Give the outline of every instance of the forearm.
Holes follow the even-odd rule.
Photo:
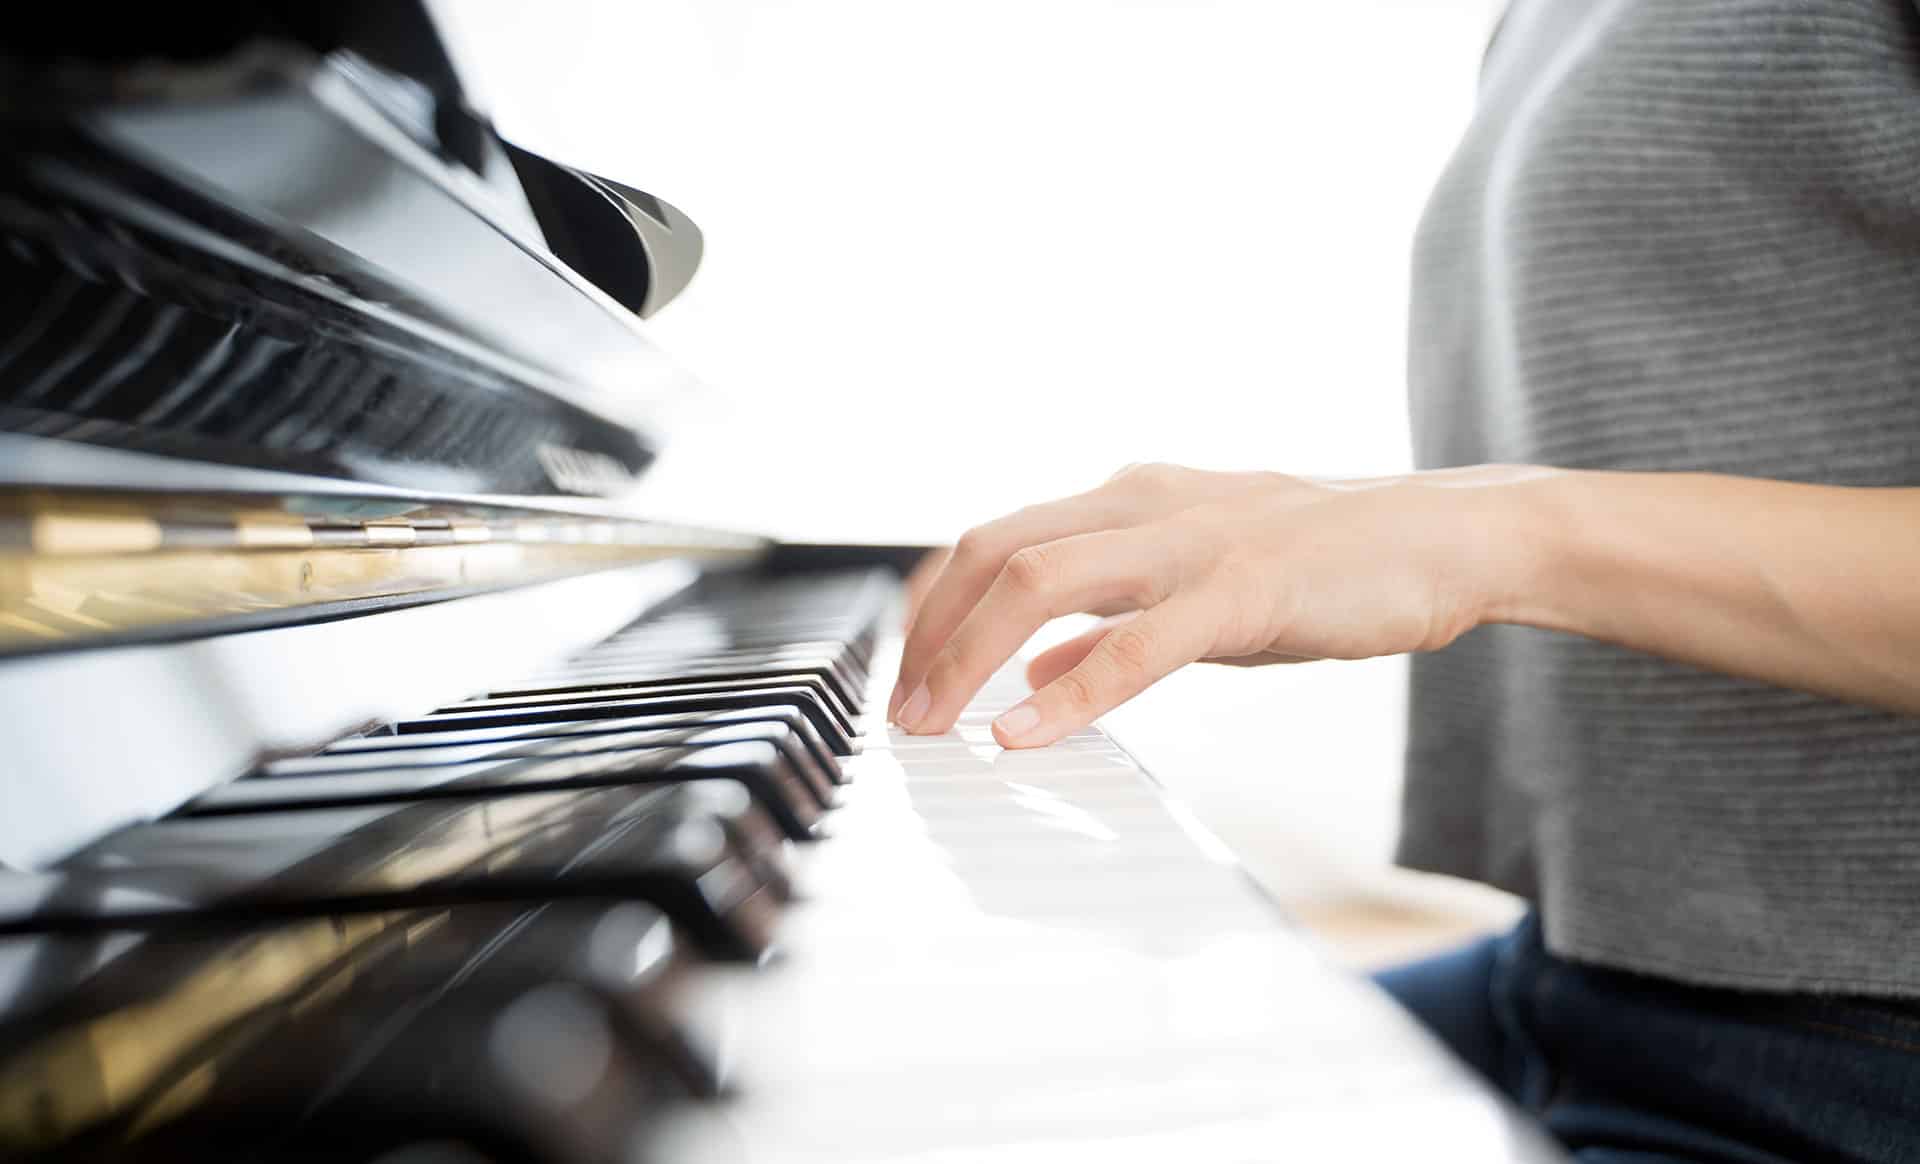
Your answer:
[[[1509,469],[1483,471],[1464,514],[1477,531],[1477,549],[1491,564],[1482,620],[1562,630],[1736,675],[1910,713],[1920,713],[1920,490],[1823,487],[1708,474],[1556,472],[1516,477]]]
[[[1049,651],[1034,693],[996,721],[994,735],[1006,747],[1041,746],[1063,737],[1180,667],[1199,659],[1240,662],[1355,659],[1439,649],[1479,624],[1516,623],[1561,630],[1780,685],[1920,715],[1920,489],[1843,489],[1691,474],[1594,473],[1501,464],[1372,480],[1308,481],[1279,474],[1226,474],[1150,465],[1132,467],[1088,493],[1033,506],[967,532],[927,594],[908,636],[890,714],[908,731],[938,734],[952,727],[974,693],[1045,622],[1064,613],[1115,608],[1138,613]]]

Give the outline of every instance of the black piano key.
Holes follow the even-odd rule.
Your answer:
[[[593,990],[614,1001],[623,1037],[669,1068],[691,1095],[718,1098],[728,1085],[713,1047],[685,1026],[677,1012],[676,995],[689,975],[698,972],[699,956],[680,939],[668,918],[653,907],[633,902],[601,907],[546,906],[531,915],[503,950],[499,945],[485,973],[502,981],[565,982]]]
[[[564,683],[552,689],[534,686],[521,690],[490,692],[452,707],[536,705],[547,702],[589,701],[603,698],[618,699],[655,694],[697,694],[751,689],[769,686],[805,686],[815,691],[843,727],[852,732],[859,708],[840,693],[840,684],[822,667],[791,667],[781,670],[726,670],[657,676],[620,677],[590,684]]]
[[[732,780],[743,786],[788,839],[811,840],[831,793],[831,784],[813,787],[799,766],[809,760],[775,725],[746,725],[715,729],[644,733],[593,742],[563,741],[530,746],[523,755],[434,764],[429,762],[348,771],[284,772],[271,778],[235,781],[210,790],[178,810],[181,816],[214,816],[267,811],[343,807],[435,798],[488,797],[582,788],[673,783],[692,780]]]
[[[863,704],[865,677],[844,665],[844,660],[831,654],[811,653],[760,653],[730,657],[682,657],[630,659],[619,656],[592,659],[562,670],[540,673],[488,692],[486,697],[495,699],[592,691],[627,686],[658,686],[666,683],[727,680],[775,681],[784,674],[816,675],[846,711],[857,715]]]
[[[624,719],[675,714],[688,715],[727,710],[789,707],[806,717],[834,755],[847,757],[859,751],[855,737],[837,721],[812,689],[801,687],[781,687],[694,695],[660,695],[616,701],[569,702],[510,708],[453,708],[416,719],[400,721],[392,726],[399,735],[575,722],[597,719]]]
[[[93,931],[259,921],[265,918],[493,903],[528,903],[562,899],[640,900],[656,905],[715,956],[754,961],[765,955],[779,891],[759,873],[778,857],[741,851],[740,838],[777,835],[771,823],[738,820],[759,813],[749,793],[735,782],[702,781],[663,789],[612,788],[455,801],[251,814],[237,817],[173,818],[120,830],[62,863],[53,873],[0,878],[0,933]]]
[[[297,1070],[221,1077],[229,1086],[181,1117],[91,1159],[136,1164],[401,1164],[648,1164],[661,1159],[644,1145],[650,1129],[687,1101],[673,1094],[671,1076],[607,1035],[612,1008],[590,993],[558,987],[536,989],[516,997],[468,998],[465,1009],[450,1013],[439,999],[424,1002],[404,1033],[320,1103],[302,1103],[300,1089],[325,1082]],[[535,1056],[555,1061],[546,1078],[568,1080],[561,1089],[543,1085],[520,1066]],[[568,1039],[585,1057],[576,1068],[541,1044],[548,1039]],[[521,1051],[517,1061],[495,1050],[502,1046]]]
[[[490,1085],[421,1064],[419,1013],[435,1007],[459,1025],[484,1029],[505,1002],[559,984],[604,1001],[611,1036],[656,1074],[658,1091],[676,1096],[712,1097],[723,1082],[711,1051],[682,1027],[675,995],[693,960],[662,914],[646,905],[572,903],[523,910],[481,907],[312,919],[220,935],[114,935],[135,943],[99,971],[72,983],[58,1003],[21,1016],[0,1003],[0,1077],[7,1081],[5,1104],[35,1117],[0,1121],[0,1156],[84,1156],[87,1143],[151,1159],[167,1146],[262,1147],[284,1137],[310,1144],[341,1118],[358,1125],[379,1113],[351,1110],[369,1098],[368,1079],[396,1099],[409,1084],[379,1066],[383,1058],[429,1067],[418,1075],[442,1092],[466,1084],[462,1106],[483,1099]],[[93,935],[0,938],[0,963],[79,965],[96,958]],[[456,1135],[481,1129],[457,1124],[445,1130]]]
[[[251,1025],[262,1011],[286,1011],[311,997],[314,985],[405,946],[404,913],[344,919],[315,918],[219,936],[108,931],[96,934],[39,934],[0,936],[0,963],[24,978],[66,976],[65,989],[56,995],[10,988],[0,1016],[0,1074],[9,1118],[0,1119],[0,1159],[106,1159],[118,1145],[128,1158],[153,1158],[124,1142],[126,1126],[162,1104],[162,1098],[251,1034]]]
[[[584,693],[531,694],[494,698],[476,698],[438,709],[436,713],[502,710],[607,702],[619,702],[638,698],[716,695],[747,693],[769,688],[800,688],[814,693],[816,703],[842,732],[851,737],[856,731],[851,710],[845,707],[819,677],[811,674],[788,673],[744,680],[665,680],[655,683],[600,688]]]
[[[504,739],[487,743],[444,741],[433,735],[399,737],[417,746],[376,750],[335,752],[268,762],[238,783],[242,785],[300,777],[321,777],[409,768],[427,768],[518,760],[535,760],[614,753],[640,753],[659,750],[716,747],[727,744],[763,741],[774,747],[783,766],[774,773],[783,781],[796,780],[816,813],[837,804],[834,776],[837,766],[823,747],[817,753],[790,723],[763,720],[733,724],[699,725],[620,732],[587,733],[531,739]]]
[[[842,708],[856,715],[863,709],[867,679],[853,679],[847,671],[817,657],[811,659],[799,657],[758,662],[716,661],[662,666],[651,664],[613,663],[530,674],[483,693],[485,698],[511,698],[526,695],[553,695],[618,688],[623,685],[656,687],[667,683],[750,680],[765,684],[784,674],[816,675],[835,697]]]
[[[482,750],[543,740],[566,740],[641,731],[677,730],[751,723],[777,724],[803,745],[818,771],[827,774],[835,785],[846,781],[829,743],[800,711],[788,705],[724,709],[576,722],[539,723],[453,730],[428,728],[401,733],[397,730],[339,740],[316,755],[267,764],[250,778],[281,771],[279,764],[297,765],[309,762],[344,771],[360,764],[385,767],[385,755],[470,747]]]
[[[402,1033],[345,1080],[336,1083],[298,1124],[296,1136],[279,1139],[315,1162],[347,1157],[390,1161],[395,1149],[410,1144],[469,1144],[500,1159],[537,1164],[621,1164],[650,1158],[639,1149],[650,1127],[690,1097],[671,1069],[618,1036],[620,1008],[602,993],[562,981],[522,990],[503,989],[481,978],[433,999]],[[253,1114],[255,1127],[271,1132],[283,1127],[269,1105],[243,1106],[244,1095],[233,1114]],[[306,1089],[295,1079],[281,1111],[305,1114],[296,1104]],[[189,1143],[203,1139],[187,1128]]]

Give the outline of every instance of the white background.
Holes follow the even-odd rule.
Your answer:
[[[1407,252],[1423,199],[1468,117],[1492,0],[968,0],[655,0],[621,3],[448,0],[442,16],[502,131],[537,150],[654,192],[691,214],[707,233],[707,257],[693,287],[648,327],[708,388],[644,493],[652,512],[732,527],[829,540],[938,540],[1026,502],[1081,489],[1135,459],[1332,474],[1393,472],[1407,464],[1403,369]],[[1378,886],[1393,832],[1403,731],[1403,663],[1390,660],[1245,672],[1192,668],[1108,721],[1283,896]]]

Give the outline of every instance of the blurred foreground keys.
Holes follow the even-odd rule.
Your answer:
[[[555,905],[517,913],[477,908],[324,918],[215,936],[151,935],[53,1008],[9,1023],[1,1145],[11,1154],[63,1159],[228,1160],[362,1160],[410,1145],[458,1145],[478,1159],[598,1162],[628,1158],[666,1104],[713,1096],[719,1083],[709,1054],[675,1022],[670,996],[688,961],[663,914],[647,907]],[[0,958],[41,961],[83,955],[86,937],[6,938]]]

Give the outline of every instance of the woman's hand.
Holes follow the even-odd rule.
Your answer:
[[[911,625],[889,715],[911,732],[947,731],[980,686],[1048,620],[1073,613],[1133,614],[1047,652],[1030,669],[1036,693],[995,721],[994,736],[1007,747],[1043,746],[1080,727],[1186,663],[1201,660],[1249,663],[1331,658],[1351,659],[1441,647],[1479,623],[1497,597],[1493,580],[1504,577],[1473,492],[1445,486],[1479,482],[1447,474],[1329,484],[1268,473],[1218,473],[1149,464],[1128,468],[1089,493],[1028,508],[967,532],[925,594]]]

